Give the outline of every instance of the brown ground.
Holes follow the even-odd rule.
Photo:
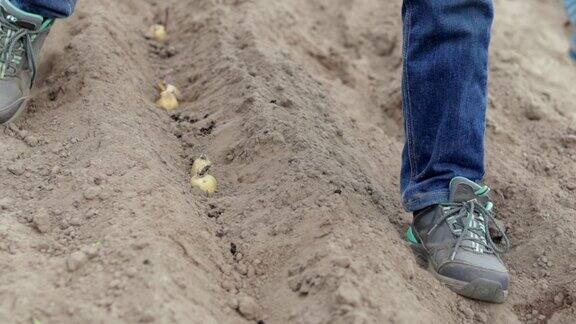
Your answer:
[[[568,33],[558,0],[497,0],[492,61],[488,126],[488,184],[493,187],[499,215],[507,225],[514,247],[505,257],[513,275],[509,301],[502,305],[483,304],[458,297],[417,266],[401,235],[411,217],[401,210],[397,184],[402,141],[400,79],[401,52],[399,0],[168,0],[81,1],[76,17],[59,23],[52,32],[42,59],[42,76],[27,114],[17,126],[0,129],[0,323],[172,323],[502,323],[576,323],[576,173],[576,67],[566,57]],[[214,161],[213,174],[220,180],[221,190],[214,198],[206,198],[188,187],[190,162],[204,152]],[[185,93],[185,103],[172,115],[154,107],[154,83],[166,75]],[[165,6],[171,7],[170,48],[159,48],[143,38],[143,32],[162,15]]]

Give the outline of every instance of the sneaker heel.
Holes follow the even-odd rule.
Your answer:
[[[418,265],[423,268],[427,268],[428,266],[428,260],[426,251],[425,251],[421,245],[410,244],[410,246],[415,257]]]
[[[420,267],[427,268],[428,264],[428,259],[426,251],[423,246],[419,243],[414,234],[412,230],[412,227],[409,227],[406,234],[406,238],[415,257],[417,263]]]

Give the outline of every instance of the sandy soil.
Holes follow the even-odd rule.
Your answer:
[[[77,15],[55,26],[42,57],[42,76],[25,117],[16,125],[0,131],[0,323],[390,323],[576,323],[576,173],[576,87],[576,66],[566,58],[568,33],[558,0],[496,0],[497,16],[494,31],[488,121],[488,184],[493,187],[499,215],[515,245],[505,257],[513,275],[510,298],[504,305],[489,305],[460,298],[434,280],[431,274],[418,267],[402,237],[411,216],[401,210],[397,183],[402,142],[400,82],[401,50],[400,1],[358,0],[122,0],[81,1]],[[215,197],[207,198],[188,187],[190,164],[203,152],[214,161],[213,173],[222,186]],[[180,87],[185,96],[182,109],[170,114],[155,107],[155,83],[165,77]],[[142,37],[149,25],[160,20],[166,7],[171,7],[169,46],[159,46]]]

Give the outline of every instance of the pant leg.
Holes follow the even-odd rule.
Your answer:
[[[73,13],[77,0],[9,0],[21,9],[28,12],[40,15],[46,18],[62,18],[70,16]]]
[[[456,176],[462,176],[479,182],[484,176],[484,149],[485,115],[487,98],[488,51],[493,14],[492,0],[404,0],[402,12],[404,27],[403,107],[404,115],[405,145],[402,158],[401,185],[403,204],[408,211],[415,211],[437,203],[447,202],[449,197],[449,181]]]
[[[573,26],[576,25],[576,0],[563,0],[564,6],[567,13],[567,15],[570,21]]]
[[[569,53],[571,58],[576,61],[576,31],[575,33],[576,27],[576,0],[563,0],[566,12],[572,27],[572,35],[570,41],[570,49]]]

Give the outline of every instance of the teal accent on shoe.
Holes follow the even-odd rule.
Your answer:
[[[17,14],[32,20],[38,20],[36,19],[44,20],[44,17],[41,16],[36,14],[30,13],[19,8],[9,1],[6,1],[5,5],[9,8],[10,12]]]
[[[406,232],[406,237],[407,241],[411,243],[412,244],[420,244],[416,238],[413,232],[412,227],[411,225]]]
[[[490,188],[487,186],[483,186],[475,192],[476,195],[480,197],[485,196],[490,192]]]
[[[487,211],[490,211],[488,212],[492,211],[493,207],[493,203],[492,202],[488,202],[485,207]]]
[[[42,31],[51,27],[55,21],[55,19],[46,19],[43,23],[40,29],[40,31]]]

